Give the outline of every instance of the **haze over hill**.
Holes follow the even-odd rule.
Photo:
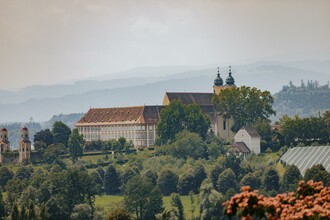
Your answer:
[[[23,121],[28,121],[31,117],[36,121],[44,121],[49,119],[52,115],[80,112],[85,112],[91,107],[107,107],[141,105],[161,105],[164,95],[166,91],[190,92],[212,92],[213,81],[217,72],[215,65],[200,67],[146,67],[133,69],[125,72],[120,73],[116,76],[124,76],[123,78],[109,79],[114,75],[109,76],[105,75],[91,80],[78,81],[72,84],[44,86],[31,86],[20,90],[16,92],[0,91],[0,122]],[[256,87],[262,90],[269,90],[274,94],[290,81],[298,85],[301,80],[316,80],[323,84],[328,83],[330,76],[330,61],[309,61],[307,62],[261,62],[245,65],[241,65],[233,66],[233,75],[236,81],[237,86],[243,85]],[[225,80],[228,74],[228,67],[223,65],[220,69],[221,77]],[[151,75],[151,73],[156,71],[161,77],[146,77]]]

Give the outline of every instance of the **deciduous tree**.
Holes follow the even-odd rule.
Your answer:
[[[234,87],[223,90],[218,95],[213,97],[212,101],[216,106],[217,111],[222,114],[226,118],[234,118],[234,124],[231,129],[236,132],[243,126],[255,124],[256,121],[262,119],[268,119],[270,116],[275,114],[275,111],[271,108],[274,100],[269,91],[263,91],[253,88],[243,86],[241,87]]]

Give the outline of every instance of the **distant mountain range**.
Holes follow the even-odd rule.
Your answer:
[[[46,121],[54,115],[81,112],[85,112],[91,107],[108,107],[142,105],[161,105],[166,91],[191,92],[212,92],[213,81],[217,72],[216,65],[210,65],[201,67],[150,67],[138,68],[112,75],[106,75],[80,81],[64,85],[32,86],[22,89],[16,92],[4,91],[0,91],[0,123],[8,122],[27,121],[32,117],[34,121]],[[261,62],[245,65],[237,65],[233,66],[233,75],[236,81],[237,86],[243,85],[256,87],[262,90],[270,90],[273,94],[277,92],[290,81],[299,85],[301,80],[316,80],[323,84],[330,82],[330,60],[328,61],[275,62]],[[221,66],[220,69],[221,77],[225,80],[228,74],[228,67]]]

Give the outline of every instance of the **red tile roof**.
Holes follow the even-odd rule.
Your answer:
[[[95,123],[114,124],[125,124],[148,123],[158,123],[159,119],[159,114],[163,106],[135,106],[133,107],[129,107],[107,108],[92,108],[78,121],[76,125],[78,126],[81,124]]]

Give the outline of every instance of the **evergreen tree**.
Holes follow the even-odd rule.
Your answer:
[[[113,194],[118,193],[120,184],[118,174],[114,166],[113,165],[109,165],[106,170],[104,177],[104,189],[106,194]]]
[[[229,168],[225,170],[219,175],[217,183],[217,190],[223,194],[226,194],[227,191],[232,188],[236,189],[237,187],[236,177],[233,171]]]
[[[288,165],[283,176],[282,183],[281,181],[282,190],[285,192],[293,192],[297,187],[299,181],[303,179],[302,175],[300,173],[299,169],[294,165]]]
[[[161,172],[159,178],[158,176],[157,185],[158,186],[163,195],[167,196],[174,192],[177,192],[178,177],[173,171],[166,169]]]
[[[307,183],[308,180],[312,180],[316,182],[321,181],[323,182],[324,186],[330,186],[330,175],[321,164],[317,164],[319,165],[315,165],[305,171],[304,179]]]
[[[76,128],[72,130],[72,132],[69,137],[68,145],[71,158],[73,162],[76,162],[78,159],[78,157],[81,157],[83,153],[83,149],[82,147],[84,143],[83,135],[81,134],[79,134],[79,132],[77,128]]]
[[[249,186],[253,189],[259,189],[261,186],[261,180],[256,174],[252,173],[249,173],[247,174],[241,179],[240,184],[241,188],[243,186]]]
[[[17,203],[14,203],[10,216],[12,220],[16,219],[20,219],[20,214]]]
[[[279,176],[277,170],[276,170],[272,168],[266,171],[264,178],[264,189],[272,194],[273,194],[279,191]]]
[[[179,195],[175,193],[172,193],[171,196],[171,205],[177,209],[178,213],[178,220],[184,220],[184,209],[181,199]]]
[[[194,185],[195,179],[193,175],[194,174],[189,173],[185,173],[179,178],[177,188],[179,194],[182,195],[188,195],[190,191],[194,190]]]
[[[71,133],[71,130],[67,125],[60,121],[55,121],[52,128],[53,139],[53,143],[55,144],[60,143],[65,145],[66,146],[68,145],[69,137]]]

